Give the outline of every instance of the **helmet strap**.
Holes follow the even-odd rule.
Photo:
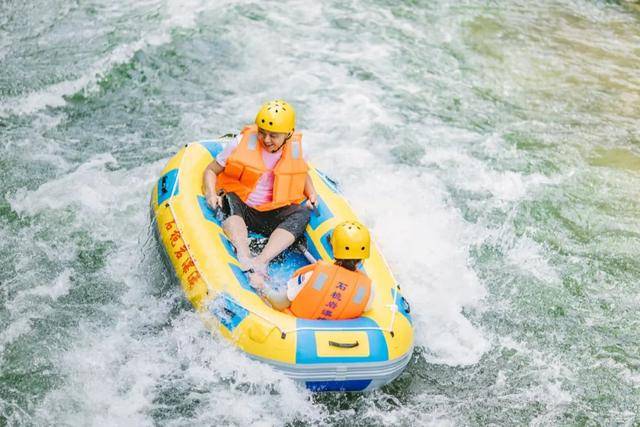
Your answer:
[[[358,259],[335,259],[335,264],[351,271],[355,271],[362,260]]]
[[[290,131],[288,135],[286,136],[284,141],[283,143],[277,151],[279,151],[283,149],[286,144],[287,144],[293,135],[293,131]]]

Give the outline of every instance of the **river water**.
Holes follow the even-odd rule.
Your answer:
[[[410,425],[638,425],[640,420],[640,6],[636,2],[556,1],[301,1],[111,0],[0,1],[0,285],[0,425]],[[218,336],[209,335],[166,271],[151,233],[147,207],[151,188],[164,164],[184,142],[235,132],[250,121],[261,103],[278,96],[295,105],[310,160],[339,182],[361,219],[368,224],[413,308],[417,346],[406,372],[392,384],[372,393],[313,395],[264,365],[251,361]]]

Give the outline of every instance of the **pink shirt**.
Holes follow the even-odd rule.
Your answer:
[[[262,174],[257,183],[254,191],[250,193],[246,201],[247,205],[254,208],[262,204],[271,202],[273,197],[273,192],[274,176],[273,169],[282,155],[283,150],[279,150],[274,154],[262,149],[262,156],[264,164],[268,171]],[[238,135],[234,140],[225,147],[223,151],[216,156],[217,163],[224,167],[228,158],[240,142],[242,135]]]

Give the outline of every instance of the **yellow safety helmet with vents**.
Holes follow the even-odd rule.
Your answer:
[[[365,259],[369,257],[370,253],[370,235],[368,229],[362,224],[356,221],[345,221],[336,226],[331,237],[331,242],[333,253],[335,259]]]
[[[295,111],[292,106],[283,100],[279,99],[277,100],[269,101],[262,106],[256,116],[255,121],[256,125],[260,128],[270,132],[287,133],[293,132],[295,128]]]

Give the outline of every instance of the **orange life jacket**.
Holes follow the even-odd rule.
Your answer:
[[[223,171],[217,176],[216,189],[236,193],[245,203],[250,193],[254,190],[261,175],[268,171],[262,158],[263,148],[257,137],[257,126],[253,125],[243,128],[241,141],[228,158]],[[282,155],[273,169],[274,181],[272,196],[272,201],[255,207],[255,209],[262,211],[273,210],[294,203],[299,203],[305,198],[304,191],[308,168],[303,156],[300,133],[295,133],[284,143]]]
[[[289,309],[296,317],[308,319],[349,319],[359,317],[367,305],[371,292],[371,281],[362,271],[352,271],[326,261],[321,260],[311,265],[303,267],[294,273],[294,277],[312,270],[312,275],[292,302]]]

